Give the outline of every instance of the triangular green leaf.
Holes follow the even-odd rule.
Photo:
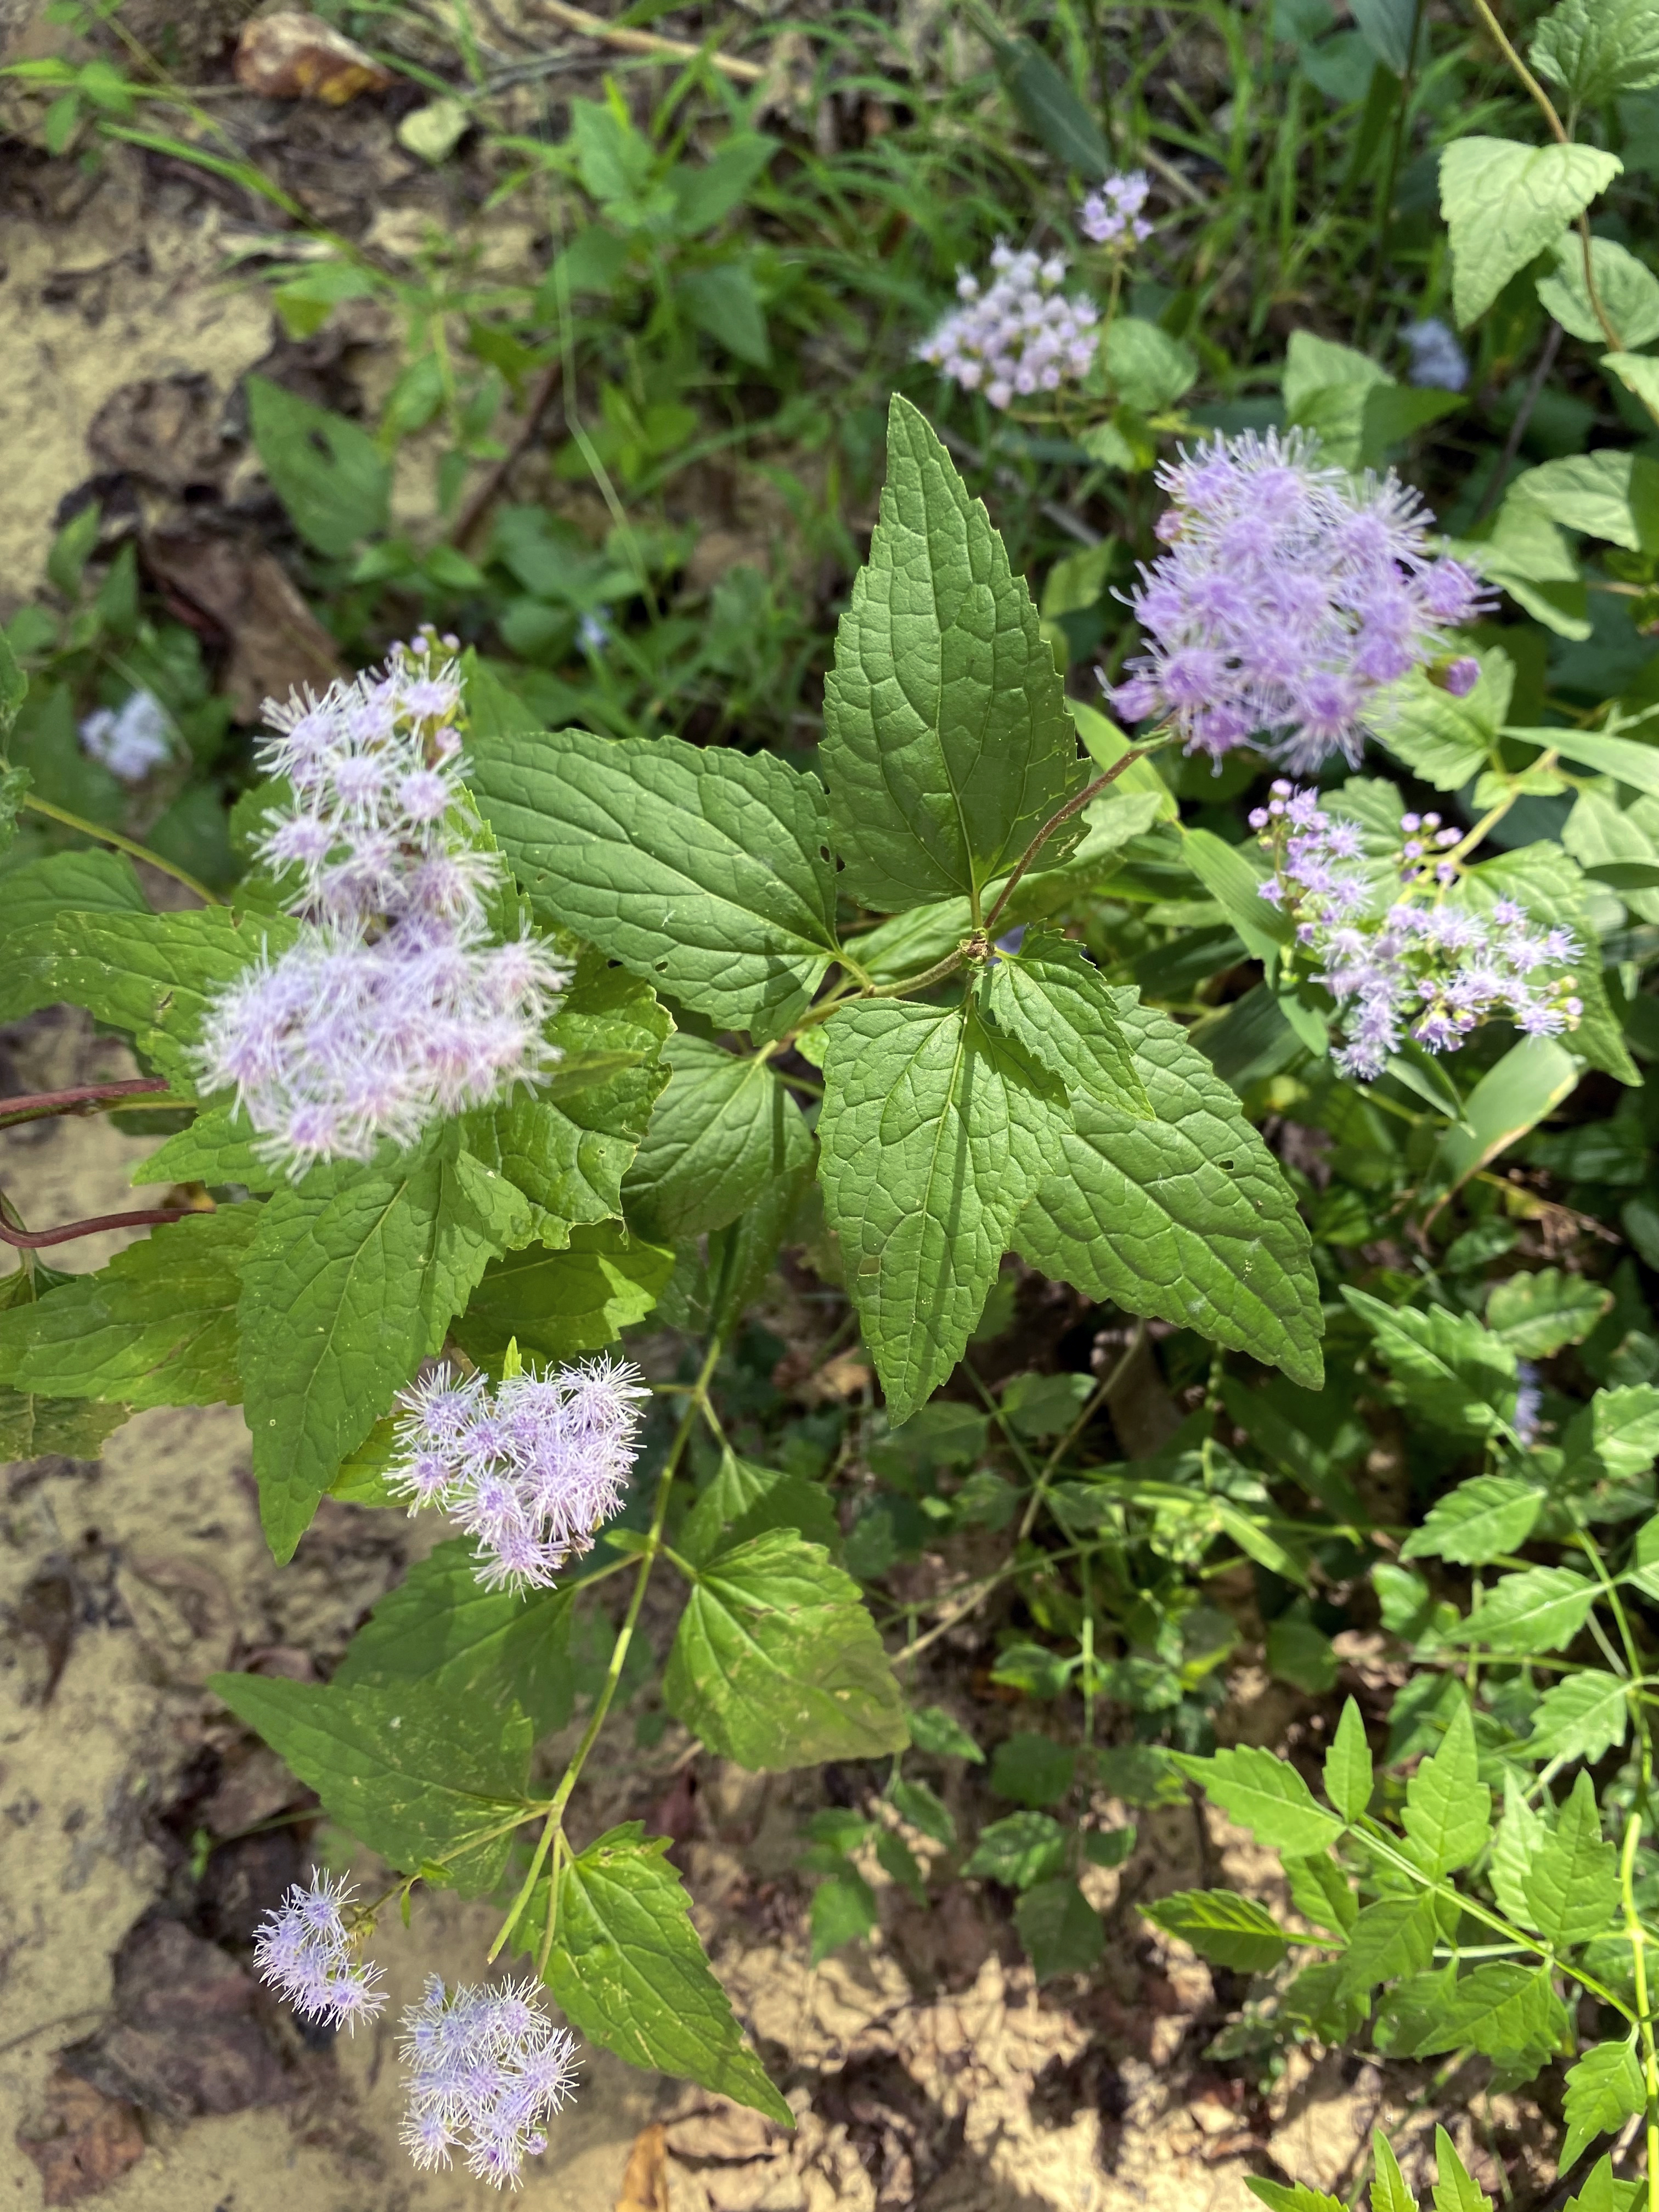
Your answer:
[[[672,1073],[627,1177],[624,1192],[629,1220],[655,1242],[666,1243],[722,1227],[743,1212],[772,1177],[793,1173],[812,1158],[812,1139],[799,1109],[774,1071],[758,1055],[737,1055],[693,1035],[678,1034],[665,1046],[663,1056]]]
[[[1014,1909],[1014,1920],[1039,1984],[1062,1973],[1085,1973],[1097,1963],[1105,1948],[1105,1931],[1099,1914],[1091,1906],[1077,1882],[1069,1877],[1058,1877],[1038,1883],[1024,1892]]]
[[[902,1748],[908,1741],[900,1689],[873,1622],[852,1579],[831,1562],[824,1550],[788,1529],[775,1528],[717,1554],[701,1569],[690,1591],[663,1681],[664,1698],[670,1711],[715,1751],[752,1770],[782,1770],[831,1759],[869,1758]]]
[[[1425,1893],[1386,1896],[1362,1908],[1350,1935],[1339,1985],[1340,1995],[1365,1997],[1382,1982],[1407,1979],[1426,1970],[1431,1964],[1437,1931],[1433,1897]]]
[[[1659,86],[1659,11],[1650,0],[1560,0],[1537,25],[1529,53],[1539,72],[1563,88],[1576,107],[1601,107],[1618,94]]]
[[[1496,1653],[1521,1656],[1546,1653],[1565,1648],[1582,1629],[1598,1594],[1599,1585],[1567,1567],[1536,1567],[1505,1575],[1485,1594],[1477,1609],[1451,1634],[1451,1642],[1483,1644]]]
[[[1282,1962],[1293,1940],[1261,1905],[1228,1891],[1174,1892],[1142,1908],[1146,1917],[1165,1932],[1182,1939],[1208,1961],[1244,1972],[1267,1972]]]
[[[651,1311],[673,1270],[674,1254],[630,1235],[618,1222],[607,1221],[575,1227],[566,1248],[516,1250],[488,1266],[452,1333],[475,1361],[492,1362],[515,1337],[523,1353],[560,1363],[602,1348]]]
[[[1433,2196],[1434,2212],[1492,2212],[1491,2199],[1474,2183],[1444,2128],[1436,2126],[1437,2179]]]
[[[516,1705],[440,1695],[428,1683],[343,1687],[249,1674],[210,1675],[207,1686],[280,1754],[298,1778],[316,1790],[328,1813],[405,1873],[440,1863],[463,1894],[480,1894],[495,1887],[507,1862],[512,1833],[501,1826],[521,1803],[527,1784],[532,1724]]]
[[[1626,2119],[1644,2112],[1646,2098],[1641,2068],[1631,2043],[1620,2042],[1592,2045],[1566,2072],[1563,2101],[1568,2131],[1558,2160],[1559,2171],[1565,2174],[1598,2135],[1617,2131]]]
[[[1237,1097],[1167,1015],[1138,1005],[1132,991],[1115,993],[1118,1015],[1157,1120],[1140,1120],[1080,1091],[1072,1095],[1074,1130],[1058,1132],[1059,1152],[1014,1233],[1017,1249],[1032,1266],[1132,1313],[1152,1315],[1283,1368],[1293,1381],[1317,1389],[1324,1379],[1319,1342],[1323,1325],[1307,1231],[1279,1167],[1240,1110]]]
[[[1467,1703],[1460,1703],[1438,1751],[1421,1762],[1407,1785],[1403,1821],[1417,1863],[1431,1876],[1438,1877],[1468,1864],[1486,1844],[1490,1825],[1491,1792],[1479,1779],[1479,1760],[1471,1713]]]
[[[776,1528],[790,1529],[829,1550],[839,1546],[841,1533],[830,1493],[821,1485],[800,1476],[787,1474],[739,1458],[727,1449],[714,1479],[699,1497],[674,1544],[678,1554],[697,1566],[715,1554]]]
[[[1515,1353],[1471,1316],[1437,1307],[1426,1310],[1390,1307],[1371,1295],[1345,1285],[1341,1293],[1349,1307],[1372,1328],[1378,1349],[1407,1402],[1432,1422],[1468,1436],[1487,1434],[1513,1413],[1516,1369]]]
[[[1171,1763],[1200,1784],[1230,1818],[1249,1828],[1260,1844],[1284,1853],[1301,1856],[1328,1848],[1342,1832],[1343,1822],[1317,1805],[1305,1782],[1293,1766],[1266,1751],[1249,1747],[1220,1751],[1209,1759],[1175,1754]]]
[[[1617,156],[1583,145],[1532,146],[1474,135],[1451,141],[1440,155],[1440,204],[1450,234],[1454,306],[1458,325],[1468,326],[1492,304],[1510,278],[1543,252],[1623,168]]]
[[[1486,1322],[1522,1358],[1537,1360],[1549,1358],[1569,1344],[1581,1343],[1613,1304],[1613,1295],[1606,1287],[1554,1268],[1516,1274],[1494,1285],[1486,1303]]]
[[[1078,945],[1050,931],[1028,932],[1018,954],[999,957],[991,971],[987,1003],[990,1016],[1068,1089],[1082,1091],[1138,1119],[1150,1119],[1153,1110],[1118,1016],[1115,994]]]
[[[1373,1785],[1373,1765],[1362,1716],[1354,1699],[1346,1698],[1324,1765],[1322,1780],[1326,1796],[1346,1822],[1357,1822],[1368,1809]]]
[[[1586,1668],[1568,1674],[1545,1692],[1534,1711],[1528,1752],[1546,1759],[1564,1759],[1595,1761],[1625,1739],[1630,1716],[1629,1687],[1624,1680],[1601,1669]]]
[[[1083,787],[1085,775],[1054,663],[1023,578],[1012,575],[1002,541],[921,415],[896,393],[890,411],[887,477],[868,563],[859,574],[838,633],[835,665],[826,683],[823,757],[836,842],[846,863],[845,890],[867,905],[887,911],[978,890],[1012,866],[1053,812]],[[1052,840],[1042,858],[1058,863],[1081,824]]]
[[[1374,2172],[1370,2191],[1370,2212],[1419,2212],[1418,2203],[1406,2185],[1395,2153],[1380,2130],[1374,2129],[1372,2137]]]
[[[1607,1932],[1613,1920],[1619,1896],[1617,1855],[1613,1846],[1603,1840],[1595,1788],[1588,1773],[1581,1771],[1571,1794],[1523,1877],[1522,1889],[1529,1907],[1528,1923],[1557,1948],[1583,1942]]]
[[[1480,1565],[1516,1551],[1530,1534],[1547,1501],[1542,1489],[1513,1477],[1482,1475],[1471,1478],[1434,1504],[1420,1528],[1413,1531],[1401,1547],[1401,1559],[1435,1555],[1460,1564]]]

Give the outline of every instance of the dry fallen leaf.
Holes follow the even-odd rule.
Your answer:
[[[630,2151],[614,2212],[669,2212],[665,2127],[659,2123],[647,2127],[637,2136]]]
[[[256,721],[265,697],[284,698],[295,688],[325,689],[345,673],[336,647],[276,557],[248,540],[185,522],[153,532],[145,541],[143,556],[151,578],[167,595],[176,613],[199,629],[207,626],[231,648],[222,686],[240,723]]]
[[[90,2084],[58,2069],[46,2084],[45,2115],[38,2123],[18,2129],[17,2146],[36,2166],[41,2175],[43,2206],[57,2208],[104,2191],[143,2157],[145,2145],[133,2107],[106,2096]]]
[[[235,78],[246,88],[263,97],[276,99],[313,99],[331,106],[342,106],[364,92],[386,89],[395,81],[392,75],[363,50],[319,17],[303,12],[284,10],[249,21],[241,33],[234,60]]]

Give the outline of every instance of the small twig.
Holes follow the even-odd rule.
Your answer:
[[[1553,322],[1547,337],[1538,362],[1511,425],[1500,458],[1478,505],[1474,520],[1476,524],[1484,519],[1495,503],[1514,462],[1543,388],[1553,368],[1564,337],[1562,325]]]
[[[210,907],[222,904],[217,895],[191,874],[135,841],[29,793],[23,796],[21,806],[123,852],[178,881]]]
[[[97,1103],[168,1091],[168,1080],[163,1078],[140,1078],[110,1083],[82,1085],[51,1092],[20,1095],[0,1098],[0,1125],[47,1116],[75,1113]]]
[[[610,24],[564,0],[535,0],[535,11],[588,37],[624,50],[664,58],[692,61],[702,59],[735,81],[751,83],[760,81],[767,73],[762,65],[743,61],[699,45],[615,24]]]
[[[143,1210],[86,1218],[47,1231],[32,1232],[14,1229],[0,1213],[0,1242],[22,1250],[37,1250],[109,1230],[159,1225],[178,1221],[198,1209],[185,1207]]]
[[[510,472],[536,436],[546,411],[558,391],[563,376],[563,360],[556,357],[548,364],[532,390],[517,433],[507,452],[496,461],[465,503],[450,534],[450,543],[462,550],[477,532],[505,486]]]

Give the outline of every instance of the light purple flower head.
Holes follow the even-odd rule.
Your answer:
[[[1334,753],[1356,762],[1367,734],[1381,727],[1388,688],[1415,666],[1446,658],[1449,629],[1481,610],[1482,587],[1467,567],[1432,553],[1430,518],[1417,495],[1393,477],[1354,478],[1321,460],[1318,442],[1297,430],[1215,439],[1158,471],[1171,502],[1157,531],[1168,549],[1142,575],[1132,600],[1146,648],[1128,662],[1125,681],[1109,693],[1117,712],[1127,720],[1165,719],[1192,750],[1219,757],[1255,736],[1293,772],[1309,773]]]
[[[957,289],[960,305],[944,318],[916,352],[965,390],[982,390],[989,404],[1001,410],[1018,398],[1046,395],[1086,374],[1095,354],[1098,308],[1085,296],[1067,298],[1060,292],[1067,268],[1062,257],[1042,258],[1032,251],[1016,252],[1000,241],[991,257],[994,278],[988,289],[969,274],[959,274]]]
[[[459,1988],[452,1992],[434,1976],[421,2003],[404,2011],[401,2053],[408,2066],[406,2116],[400,2136],[414,2163],[424,2171],[448,2166],[453,2149],[465,2154],[469,2171],[497,2187],[519,2186],[525,2160],[546,2150],[546,2124],[574,2097],[578,2062],[570,2033],[553,2027],[533,1981]]]
[[[459,1384],[445,1364],[403,1394],[391,1486],[415,1510],[440,1504],[476,1542],[477,1579],[487,1588],[550,1588],[568,1560],[590,1551],[596,1531],[620,1510],[639,1447],[637,1434],[649,1393],[636,1369],[605,1356],[539,1374],[532,1367],[508,1376],[492,1390],[482,1376]]]
[[[1091,192],[1081,204],[1078,216],[1079,227],[1085,238],[1094,244],[1115,246],[1124,252],[1152,234],[1152,225],[1140,215],[1150,191],[1150,180],[1143,170],[1108,175],[1098,190]]]
[[[542,1033],[568,974],[544,944],[530,936],[492,943],[484,897],[501,872],[497,856],[472,844],[460,804],[465,763],[453,723],[461,703],[458,668],[428,632],[412,647],[395,647],[385,670],[270,713],[277,730],[264,748],[264,765],[290,785],[293,799],[268,811],[260,852],[269,866],[290,878],[300,937],[276,959],[264,952],[212,1000],[196,1056],[204,1092],[233,1091],[255,1130],[259,1153],[296,1176],[319,1159],[368,1160],[381,1143],[413,1146],[440,1120],[538,1084],[560,1056]]]
[[[265,1916],[255,1935],[254,1961],[261,1978],[305,2018],[353,2031],[358,2020],[373,2021],[387,2002],[379,1985],[380,1968],[361,1959],[343,1915],[356,1900],[352,1887],[313,1870],[309,1884],[291,1886],[279,1908]]]

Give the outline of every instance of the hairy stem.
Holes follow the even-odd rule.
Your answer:
[[[141,1078],[110,1083],[82,1085],[51,1092],[18,1095],[0,1100],[0,1127],[38,1119],[88,1113],[144,1102],[151,1107],[192,1106],[195,1101],[153,1097],[167,1091],[170,1085],[165,1078]]]
[[[1162,738],[1152,744],[1128,750],[1051,817],[1029,844],[983,923],[984,934],[990,935],[1017,885],[1053,835],[1134,763],[1147,757],[1169,739]]]
[[[1650,2008],[1645,1958],[1646,1936],[1634,1901],[1634,1867],[1642,1827],[1641,1815],[1632,1811],[1626,1823],[1620,1855],[1620,1885],[1626,1934],[1632,1948],[1633,1979],[1638,2014],[1645,2094],[1645,2155],[1649,2212],[1659,2212],[1659,2057]]]

